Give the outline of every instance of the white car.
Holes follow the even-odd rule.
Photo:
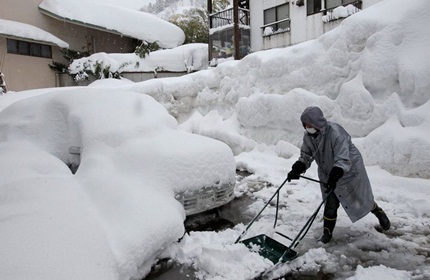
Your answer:
[[[187,216],[215,208],[230,202],[234,197],[235,173],[235,161],[231,149],[225,144],[217,140],[179,130],[176,120],[157,102],[153,98],[146,95],[107,89],[83,88],[56,91],[16,102],[2,111],[3,118],[0,122],[0,126],[6,127],[7,138],[28,141],[64,162],[77,179],[95,181],[101,181],[117,172],[116,180],[121,181],[117,176],[124,176],[124,181],[133,180],[137,185],[150,185],[173,191],[175,197],[183,206]]]
[[[143,173],[159,174],[156,176],[167,183],[174,192],[176,198],[183,206],[187,216],[207,211],[219,207],[228,203],[234,199],[235,175],[235,164],[233,156],[229,148],[219,141],[206,137],[175,130],[156,140],[156,148],[149,143],[148,146],[152,147],[147,149],[140,155],[143,161],[147,160],[152,163],[144,169]],[[74,146],[69,148],[69,152],[72,156],[68,164],[69,167],[73,173],[77,172],[79,169],[82,148]]]
[[[186,215],[213,208],[232,199],[232,189],[235,178],[235,161],[231,150],[225,143],[179,130],[177,122],[162,105],[149,96],[117,88],[106,88],[74,87],[61,89],[44,89],[28,92],[12,92],[0,96],[0,206],[1,246],[3,255],[1,267],[11,279],[23,279],[22,273],[41,279],[56,279],[60,275],[71,275],[75,279],[125,279],[136,278],[142,268],[150,269],[156,259],[164,256],[162,250],[182,237],[185,231]],[[18,262],[27,269],[23,272],[15,269]],[[190,204],[189,196],[196,203]],[[225,194],[224,189],[231,190]]]

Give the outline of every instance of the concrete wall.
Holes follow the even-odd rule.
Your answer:
[[[289,46],[291,41],[291,36],[290,32],[286,32],[282,33],[263,37],[263,49],[269,49]]]
[[[160,72],[156,75],[152,72],[124,72],[120,74],[124,78],[130,80],[134,82],[140,82],[156,78],[161,78],[178,77],[189,74],[186,72]],[[57,78],[58,80],[59,86],[63,87],[70,86],[86,86],[97,80],[94,76],[90,76],[88,80],[77,82],[71,76],[67,74],[59,74]]]
[[[60,39],[68,43],[70,49],[78,51],[117,53],[134,52],[133,39],[73,24],[58,20],[41,13],[38,7],[42,0],[1,0],[0,18],[30,24],[40,28],[54,35]],[[52,47],[53,59],[11,54],[7,54],[6,38],[0,36],[0,69],[3,73],[7,84],[8,90],[17,91],[39,88],[54,87],[58,85],[58,75],[47,66],[54,61],[66,63],[60,52],[61,48],[57,46]]]
[[[189,74],[186,72],[158,72],[156,76],[153,72],[124,72],[120,74],[122,75],[121,76],[134,82],[140,82],[156,78],[161,78],[178,77]]]

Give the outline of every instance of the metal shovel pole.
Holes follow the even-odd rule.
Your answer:
[[[327,183],[322,182],[315,179],[311,178],[301,175],[300,176],[300,177],[311,181],[319,183],[326,187],[327,185]]]
[[[316,211],[314,213],[308,220],[305,225],[294,240],[292,242],[289,248],[290,249],[297,246],[298,244],[304,237],[307,233],[316,217],[320,209],[327,199],[328,195],[334,190],[331,190],[325,198],[320,204]],[[276,195],[277,197],[277,206],[275,218],[275,222],[274,227],[276,226],[277,217],[278,215],[279,193],[281,189],[287,181],[287,177],[284,181],[273,195],[258,214],[257,214],[240,235],[235,242],[235,244],[238,243],[243,236],[255,221],[261,214],[270,203]],[[328,184],[305,176],[300,175],[301,178],[307,179],[321,184],[326,187]],[[291,240],[290,238],[282,234],[280,234],[284,237]],[[302,235],[303,231],[305,233]]]
[[[326,201],[328,197],[328,196],[335,190],[331,189],[315,211],[308,220],[302,229],[296,237],[292,242],[289,247],[289,249],[294,248],[298,245],[301,240],[305,237],[321,208],[322,206]],[[325,187],[327,188],[327,183],[322,182],[305,176],[300,175],[301,178],[307,179],[321,184]]]
[[[259,277],[254,279],[266,279],[265,276],[266,275],[275,269],[280,265],[282,264],[282,260],[287,253],[294,252],[296,255],[297,253],[291,248],[295,248],[299,243],[306,235],[315,219],[322,206],[326,201],[328,196],[335,190],[331,189],[315,211],[308,220],[304,226],[296,237],[291,243],[289,247],[285,251],[279,259],[279,261],[270,269],[259,275]],[[327,188],[327,183],[322,182],[305,176],[300,175],[300,177],[319,183],[325,187]],[[281,234],[282,236],[286,237],[285,235]]]
[[[253,219],[246,228],[240,235],[235,242],[235,244],[238,243],[243,236],[255,221],[261,214],[273,199],[277,194],[278,196],[278,201],[279,199],[279,193],[281,189],[285,184],[287,181],[287,177],[284,181],[273,195],[265,205],[262,209]]]

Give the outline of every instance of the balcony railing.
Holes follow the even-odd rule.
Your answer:
[[[323,22],[328,22],[347,17],[351,15],[360,11],[361,11],[362,7],[362,1],[360,0],[350,1],[352,0],[337,0],[339,1],[331,2],[327,1],[327,6],[325,12],[324,10]],[[339,15],[335,13],[334,12],[335,9],[342,6],[346,8],[348,13],[347,15],[341,14],[343,15]],[[338,4],[339,5],[333,7],[337,2]]]
[[[288,32],[290,31],[290,19],[288,18],[286,19],[280,20],[275,22],[264,25],[260,27],[262,32],[262,35],[263,37],[281,33]]]
[[[233,24],[234,22],[234,13],[233,8],[230,8],[210,15],[210,24],[211,22],[210,28],[216,28],[224,26]],[[238,12],[239,14],[239,25],[244,25],[248,26],[250,25],[250,21],[249,10],[247,9],[239,8]]]
[[[345,7],[350,4],[353,5],[361,10],[362,2],[361,0],[326,0],[325,5],[326,11],[331,11],[336,8],[340,6],[344,6]]]

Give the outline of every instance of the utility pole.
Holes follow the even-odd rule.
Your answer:
[[[209,31],[212,27],[212,20],[211,15],[213,11],[212,0],[207,0],[208,15],[209,25]],[[208,60],[211,61],[212,55],[212,44],[210,36],[210,30],[209,32],[209,36],[208,41],[209,39],[208,46]]]
[[[239,60],[240,58],[240,49],[239,51],[240,43],[240,39],[239,20],[239,0],[233,0],[233,7],[234,27],[234,58],[235,60]]]

